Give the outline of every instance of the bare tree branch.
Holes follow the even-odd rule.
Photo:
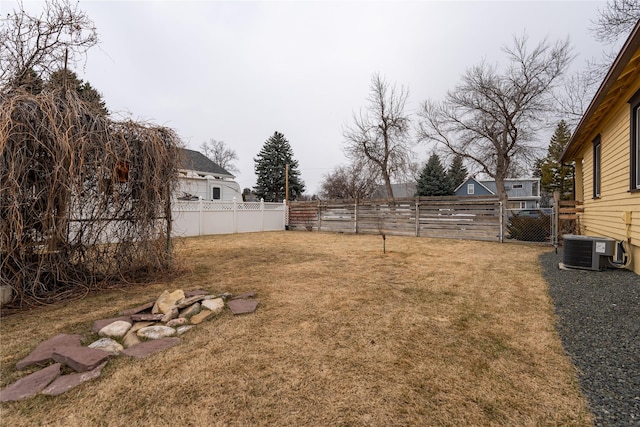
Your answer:
[[[409,92],[403,86],[398,89],[395,85],[391,85],[378,74],[371,78],[370,92],[367,109],[354,116],[352,125],[346,128],[343,133],[345,140],[345,154],[354,161],[364,158],[379,171],[385,185],[388,198],[393,200],[393,193],[390,180],[395,177],[401,177],[409,170],[413,153],[411,149],[412,143],[409,138],[410,126],[409,115],[404,111]]]
[[[379,174],[375,169],[372,170],[365,161],[355,161],[346,166],[340,166],[324,176],[321,185],[320,196],[327,199],[349,199],[360,200],[368,198],[374,193],[377,187],[377,178]]]
[[[597,20],[592,21],[591,31],[597,41],[611,45],[611,48],[603,52],[600,58],[595,58],[588,60],[585,69],[577,72],[571,76],[565,81],[563,90],[556,97],[556,112],[572,127],[576,126],[585,112],[599,85],[605,77],[619,50],[614,46],[627,37],[640,18],[640,0],[610,0],[604,9],[600,10]]]
[[[201,144],[200,148],[205,156],[226,170],[231,173],[239,173],[239,170],[233,162],[238,160],[237,153],[232,149],[226,146],[225,141],[219,141],[211,138],[210,140]]]
[[[0,84],[4,89],[21,81],[32,69],[41,79],[43,75],[64,67],[66,55],[68,62],[74,63],[80,60],[90,48],[98,43],[98,35],[94,24],[84,12],[78,8],[78,3],[71,4],[69,0],[52,0],[45,3],[44,8],[39,16],[31,16],[25,11],[23,3],[19,3],[18,9],[10,13],[1,20],[0,35]]]
[[[592,23],[591,31],[596,39],[601,42],[612,44],[625,37],[629,34],[640,18],[640,2],[637,0],[609,0],[605,9],[599,11],[599,16],[597,20]]]

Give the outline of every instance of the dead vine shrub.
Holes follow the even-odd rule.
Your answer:
[[[170,129],[130,121],[116,122],[96,115],[74,92],[52,91],[34,95],[17,91],[0,99],[0,284],[10,286],[14,292],[13,306],[38,305],[78,296],[112,281],[140,280],[150,273],[165,271],[170,263],[171,194],[177,182],[179,137]]]

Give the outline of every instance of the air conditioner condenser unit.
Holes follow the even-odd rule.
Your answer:
[[[569,234],[563,236],[564,241],[563,258],[563,265],[570,268],[575,268],[600,271],[606,268],[611,258],[614,254],[616,243],[614,239],[603,237],[576,235]]]

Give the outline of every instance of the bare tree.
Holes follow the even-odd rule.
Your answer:
[[[238,160],[238,155],[234,150],[226,146],[225,142],[213,139],[202,143],[200,148],[205,156],[223,168],[232,173],[239,173],[239,170],[233,162]]]
[[[507,197],[504,182],[513,168],[514,163],[532,160],[538,149],[535,144],[537,133],[544,124],[545,117],[551,109],[553,102],[552,93],[559,79],[565,72],[572,59],[571,49],[568,40],[551,44],[545,39],[532,49],[528,50],[526,34],[520,38],[514,37],[513,46],[503,48],[509,62],[505,70],[501,72],[496,67],[483,62],[467,70],[458,86],[447,94],[444,102],[438,103],[427,101],[421,106],[419,132],[422,140],[435,142],[443,145],[451,151],[475,162],[486,174],[495,179],[499,197],[506,207]]]
[[[340,166],[324,176],[320,193],[321,197],[328,199],[352,199],[359,200],[369,198],[375,191],[377,187],[377,174],[375,170],[370,170],[364,161],[356,161],[344,166]]]
[[[0,30],[0,82],[2,87],[14,86],[28,78],[33,71],[39,77],[65,66],[65,60],[74,63],[78,61],[86,54],[87,50],[98,43],[98,36],[95,26],[86,14],[78,8],[78,4],[71,4],[69,0],[53,0],[45,2],[43,11],[37,16],[32,16],[27,13],[22,2],[18,3],[18,8],[3,18]]]
[[[395,85],[391,85],[377,73],[372,77],[370,87],[369,104],[366,110],[361,110],[359,115],[354,114],[353,124],[345,129],[343,133],[345,140],[345,154],[352,160],[366,159],[369,164],[378,170],[385,186],[388,198],[394,200],[391,182],[392,178],[404,176],[409,167],[413,154],[411,148],[409,115],[405,111],[405,106],[408,96],[408,91],[403,87],[397,89]]]
[[[622,38],[627,37],[640,18],[640,1],[636,0],[608,0],[605,9],[599,11],[599,15],[597,20],[593,22],[591,30],[597,40],[604,43],[613,44]]]

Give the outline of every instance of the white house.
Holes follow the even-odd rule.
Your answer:
[[[186,149],[181,149],[182,162],[182,166],[179,170],[179,180],[176,195],[176,199],[187,200],[194,200],[198,199],[209,200],[232,201],[234,198],[241,203],[242,195],[239,184],[233,179],[236,177],[198,151]]]

